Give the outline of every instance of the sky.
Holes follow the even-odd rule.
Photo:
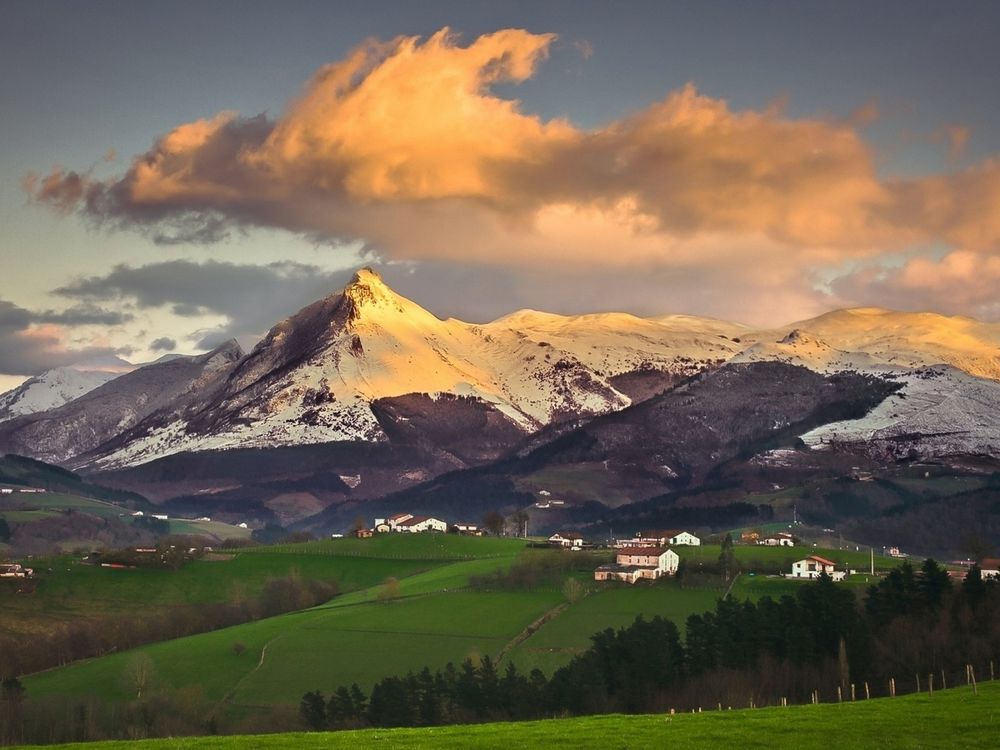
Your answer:
[[[342,287],[362,264],[376,267],[391,286],[438,315],[482,322],[523,307],[563,313],[622,311],[643,315],[687,313],[774,327],[840,307],[879,306],[1000,320],[1000,99],[998,95],[1000,6],[994,2],[504,2],[76,2],[0,0],[0,391],[52,366],[148,361],[167,353],[205,351],[233,336],[248,347],[282,317]]]

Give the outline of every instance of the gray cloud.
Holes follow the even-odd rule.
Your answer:
[[[78,306],[61,313],[50,311],[34,312],[5,300],[0,300],[0,373],[12,375],[34,375],[45,370],[89,360],[114,359],[122,350],[108,347],[67,348],[58,333],[48,328],[32,329],[32,325],[45,324],[65,326],[99,324],[113,324],[122,321],[126,316],[89,305]]]
[[[185,318],[211,314],[226,316],[228,323],[218,330],[193,332],[191,336],[200,348],[210,348],[230,338],[250,339],[262,335],[275,323],[313,301],[339,290],[349,281],[353,271],[328,271],[314,265],[291,262],[278,262],[265,265],[238,264],[212,260],[200,263],[187,260],[176,260],[139,266],[117,265],[106,275],[81,278],[54,291],[58,294],[88,304],[131,301],[140,309],[167,307],[175,314]]]
[[[175,339],[164,336],[153,340],[149,345],[150,350],[155,351],[174,351],[177,347],[177,343]]]

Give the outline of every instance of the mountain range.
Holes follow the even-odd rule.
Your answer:
[[[523,309],[484,325],[440,318],[391,290],[374,271],[362,269],[345,289],[316,302],[274,326],[248,354],[233,341],[201,356],[172,356],[119,375],[62,370],[42,374],[0,398],[0,450],[53,462],[183,509],[206,509],[290,522],[310,518],[330,527],[381,502],[413,502],[413,510],[461,509],[462,488],[478,487],[480,498],[466,502],[470,514],[490,503],[515,508],[567,484],[581,500],[611,509],[704,484],[738,460],[757,467],[776,463],[831,466],[860,461],[888,464],[974,456],[989,461],[1000,456],[1000,325],[929,313],[904,313],[872,308],[841,310],[772,330],[681,314],[644,318],[621,313],[563,316]]]

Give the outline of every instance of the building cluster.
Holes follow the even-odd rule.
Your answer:
[[[653,580],[676,573],[679,565],[679,556],[671,549],[663,547],[646,547],[630,546],[617,549],[615,563],[601,565],[595,570],[594,578],[598,581],[620,580],[632,584],[641,579]]]
[[[688,531],[679,529],[649,530],[637,532],[630,538],[616,540],[614,544],[616,557],[615,562],[599,566],[594,573],[595,580],[600,581],[618,580],[633,584],[640,580],[653,580],[676,574],[680,560],[678,554],[671,548],[681,546],[701,546],[701,539]]]
[[[659,546],[701,546],[701,539],[688,531],[676,529],[668,530],[650,530],[637,532],[633,538],[616,540],[614,546],[617,548]]]
[[[376,534],[397,533],[444,533],[448,532],[467,535],[481,536],[483,532],[481,528],[475,524],[462,522],[449,525],[446,521],[434,517],[404,513],[397,513],[385,518],[375,518],[373,527],[369,528],[364,527],[356,529],[351,533],[358,538],[370,538]]]

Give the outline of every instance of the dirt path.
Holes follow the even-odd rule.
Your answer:
[[[252,670],[251,670],[238,680],[232,687],[218,702],[213,708],[209,715],[213,715],[225,704],[231,701],[236,692],[245,681],[251,677],[263,666],[265,659],[268,646],[284,636],[280,635],[270,640],[262,647],[259,660]]]
[[[509,652],[521,643],[525,641],[541,627],[559,615],[569,606],[570,602],[563,602],[545,613],[530,624],[503,647],[497,655],[495,661],[496,665],[499,665]]]

